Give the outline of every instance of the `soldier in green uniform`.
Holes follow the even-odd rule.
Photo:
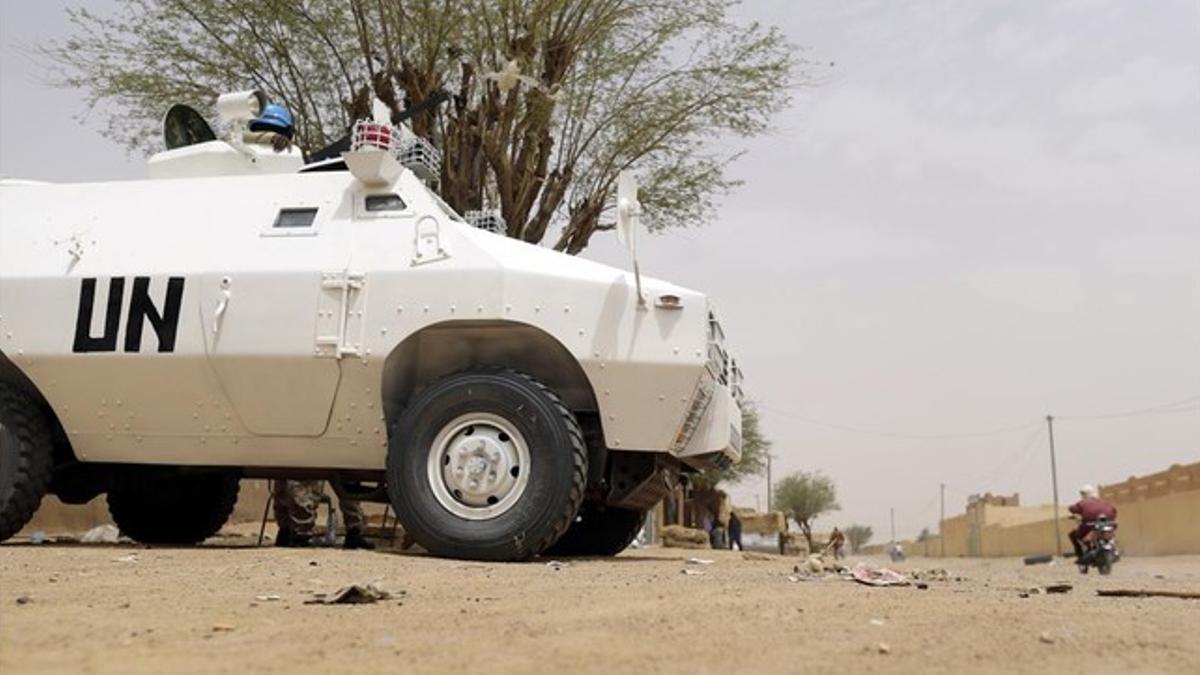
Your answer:
[[[275,516],[278,527],[276,546],[289,547],[311,547],[319,502],[324,493],[324,481],[316,480],[301,481],[278,480],[273,482],[273,497]],[[339,499],[339,505],[346,532],[342,548],[372,550],[375,546],[363,536],[366,518],[358,501]]]

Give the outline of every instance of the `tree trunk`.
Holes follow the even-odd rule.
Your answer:
[[[810,555],[815,551],[812,537],[811,524],[808,520],[802,520],[796,517],[796,519],[807,542],[808,550]]]

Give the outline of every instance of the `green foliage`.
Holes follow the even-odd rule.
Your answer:
[[[807,541],[810,551],[814,550],[811,532],[812,528],[812,521],[822,514],[840,509],[837,503],[835,486],[831,479],[818,472],[809,472],[799,471],[785,477],[775,485],[775,506],[790,515],[800,527]]]
[[[157,149],[159,122],[168,104],[181,101],[211,112],[217,93],[257,87],[294,112],[299,146],[310,153],[343,135],[354,120],[368,116],[373,95],[396,113],[445,89],[453,100],[411,119],[413,130],[443,149],[441,188],[446,201],[457,209],[500,208],[511,236],[540,243],[554,226],[557,250],[581,252],[595,232],[611,229],[616,178],[621,169],[634,168],[641,174],[646,226],[657,229],[703,224],[712,216],[715,201],[736,184],[725,171],[736,153],[718,151],[717,138],[754,136],[766,130],[773,115],[787,105],[793,87],[815,83],[811,68],[776,28],[730,19],[725,0],[414,0],[383,2],[364,0],[120,0],[117,13],[102,16],[82,8],[68,12],[75,31],[69,39],[41,46],[61,85],[86,92],[88,108],[108,116],[106,134],[135,150]]]
[[[848,527],[844,531],[846,538],[850,545],[852,553],[856,553],[870,540],[873,535],[872,527],[855,524]]]
[[[767,457],[772,444],[761,432],[758,412],[753,402],[746,401],[742,408],[742,455],[740,461],[725,469],[709,469],[692,478],[692,483],[702,489],[713,489],[720,483],[733,484],[750,477],[762,476],[765,471]]]

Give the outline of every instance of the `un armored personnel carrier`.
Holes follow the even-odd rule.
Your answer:
[[[724,349],[722,331],[704,294],[521,242],[467,225],[402,161],[389,129],[362,124],[353,147],[330,161],[307,165],[297,149],[278,151],[235,135],[225,140],[200,136],[150,158],[148,180],[81,184],[0,181],[0,541],[25,525],[47,492],[68,503],[84,503],[104,493],[119,529],[140,542],[194,543],[214,534],[231,514],[240,478],[327,478],[341,495],[390,503],[410,536],[437,556],[519,561],[541,553],[615,555],[635,537],[646,513],[686,472],[735,461],[740,455],[739,375]],[[256,96],[223,96],[220,111],[234,131],[262,105]]]

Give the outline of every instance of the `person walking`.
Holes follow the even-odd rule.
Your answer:
[[[736,550],[742,551],[744,548],[742,542],[742,523],[736,512],[731,509],[728,527],[729,549],[734,551],[736,546]]]

